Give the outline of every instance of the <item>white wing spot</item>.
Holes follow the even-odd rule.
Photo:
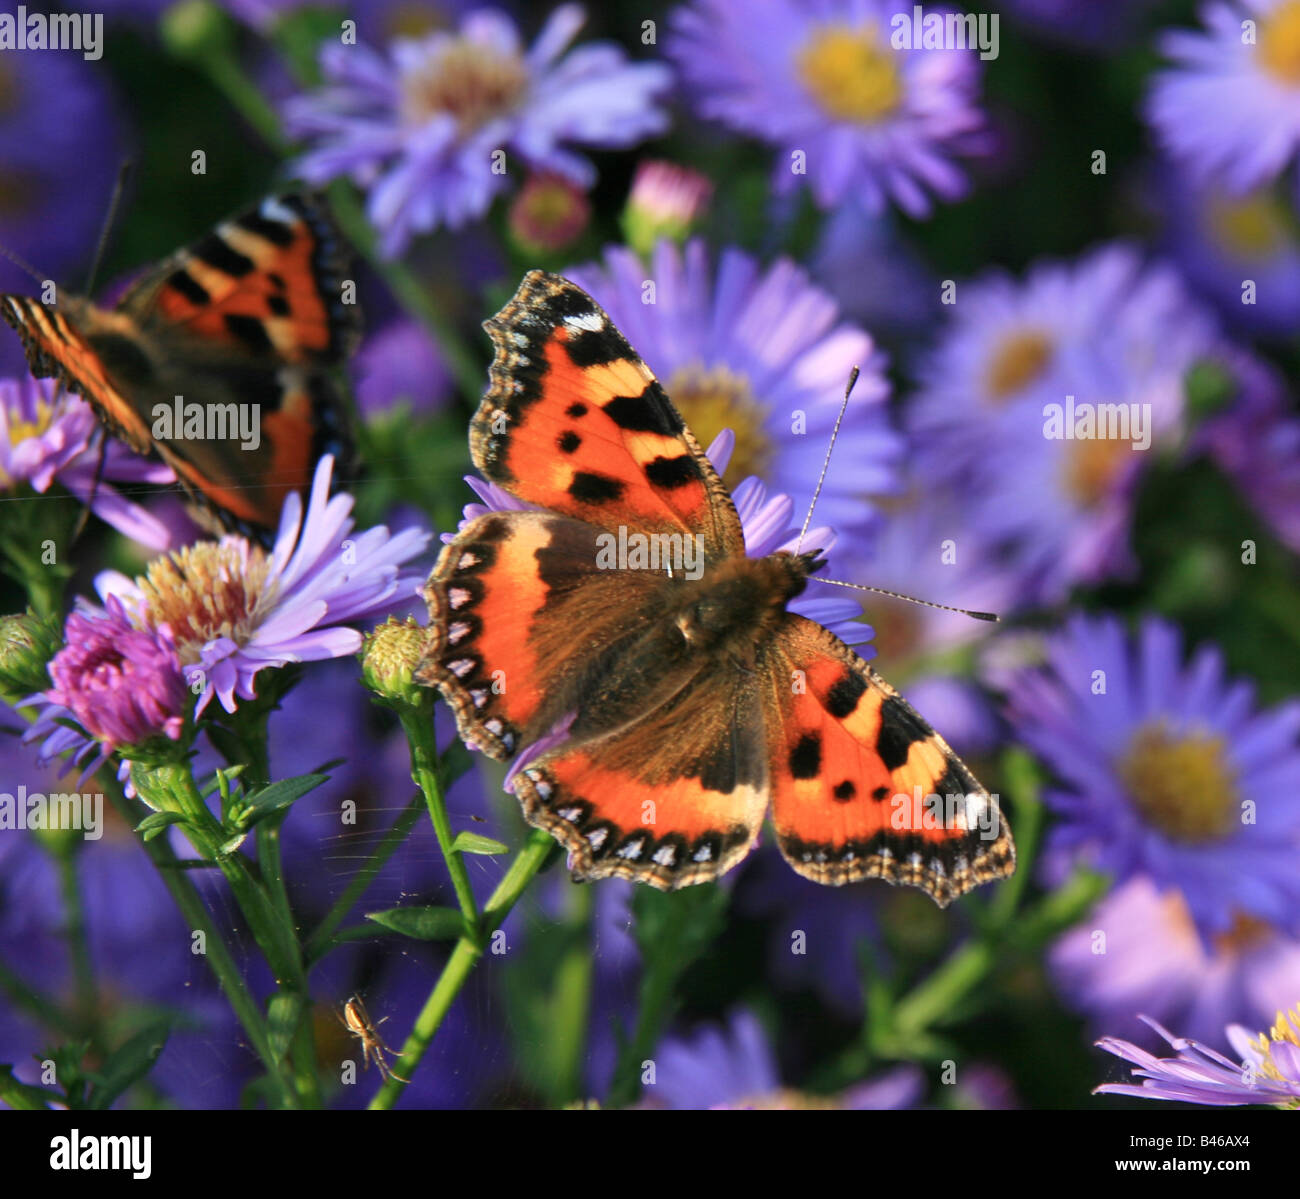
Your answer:
[[[585,332],[600,332],[605,326],[604,318],[598,313],[594,311],[580,314],[568,316],[564,318],[565,325],[572,329]]]

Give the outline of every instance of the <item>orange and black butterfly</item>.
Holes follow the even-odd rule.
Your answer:
[[[626,877],[665,890],[715,879],[749,854],[770,808],[778,846],[795,871],[827,885],[876,878],[923,887],[940,905],[1015,868],[1014,843],[996,803],[926,721],[837,636],[786,607],[824,563],[818,551],[749,558],[731,496],[654,376],[592,298],[561,277],[533,271],[507,306],[486,325],[496,349],[490,385],[470,429],[471,456],[484,477],[538,510],[496,510],[469,521],[445,548],[426,586],[433,631],[419,677],[440,689],[455,711],[462,739],[501,760],[540,742],[539,751],[517,768],[511,782],[529,822],[550,832],[568,851],[576,878]],[[614,537],[698,539],[702,570],[610,569],[605,551]]]
[[[315,463],[326,452],[349,458],[348,422],[329,373],[349,356],[360,334],[359,307],[342,301],[349,256],[321,203],[310,195],[275,196],[221,224],[201,240],[148,271],[112,309],[79,296],[63,293],[52,306],[22,295],[0,295],[0,311],[20,335],[33,375],[54,378],[89,402],[107,427],[140,454],[156,453],[174,472],[188,494],[223,526],[261,533],[275,528],[287,494],[309,489]]]

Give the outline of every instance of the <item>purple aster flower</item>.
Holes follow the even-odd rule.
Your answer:
[[[876,1079],[856,1085],[837,1096],[817,1096],[781,1085],[776,1061],[758,1020],[747,1012],[737,1012],[725,1029],[704,1028],[692,1037],[667,1037],[655,1053],[655,1083],[647,1086],[639,1106],[647,1108],[692,1109],[760,1109],[837,1108],[856,1110],[891,1110],[915,1107],[923,1096],[923,1080],[920,1068],[910,1065],[900,1067]]]
[[[1008,712],[1016,733],[1055,772],[1062,785],[1045,790],[1044,801],[1059,817],[1048,839],[1048,854],[1081,857],[1121,881],[1145,874],[1159,887],[1180,889],[1203,937],[1225,933],[1242,917],[1289,929],[1297,927],[1300,879],[1294,865],[1300,844],[1300,701],[1256,711],[1251,684],[1227,679],[1220,649],[1204,645],[1184,667],[1178,630],[1158,618],[1145,619],[1137,636],[1130,639],[1117,618],[1075,616],[1047,642],[1047,666],[1014,675],[1009,690]]]
[[[1300,324],[1300,245],[1289,200],[1274,185],[1234,196],[1217,184],[1197,185],[1184,172],[1162,161],[1154,190],[1160,201],[1156,216],[1165,222],[1164,246],[1193,287],[1213,305],[1226,323],[1248,334],[1287,336]]]
[[[65,625],[67,644],[50,662],[49,671],[54,686],[46,695],[50,702],[67,708],[85,730],[111,750],[141,743],[160,735],[179,740],[190,699],[171,629],[164,622],[149,630],[133,627],[121,603],[109,596],[104,613],[73,611]]]
[[[1095,251],[1076,264],[1043,263],[1022,284],[997,276],[959,288],[953,323],[939,347],[920,367],[922,386],[908,421],[917,443],[921,476],[946,479],[967,504],[971,525],[1004,553],[1004,565],[1020,579],[1028,602],[1055,602],[1077,581],[1094,582],[1133,570],[1127,535],[1138,483],[1159,449],[1177,444],[1184,427],[1184,373],[1196,360],[1220,347],[1214,324],[1167,267],[1146,265],[1132,248],[1115,244]]]
[[[938,279],[898,227],[900,223],[889,214],[869,215],[856,206],[845,206],[827,215],[808,263],[812,276],[833,295],[843,312],[883,337],[915,339],[926,334],[938,324],[943,314]]]
[[[671,81],[667,67],[656,63],[632,64],[616,44],[596,43],[568,50],[586,16],[580,6],[566,3],[553,12],[530,49],[523,48],[517,28],[503,12],[484,9],[465,16],[457,33],[436,32],[417,40],[398,38],[382,54],[365,45],[328,45],[321,56],[326,88],[289,104],[290,130],[315,144],[298,163],[298,172],[315,184],[346,174],[369,189],[368,212],[386,255],[397,256],[414,235],[445,225],[456,228],[485,214],[493,198],[504,190],[516,159],[532,170],[552,170],[587,188],[595,181],[594,167],[569,146],[610,148],[630,146],[665,129],[669,119],[655,99]]]
[[[1270,1104],[1287,1108],[1300,1108],[1300,1008],[1287,1016],[1279,1012],[1274,1029],[1253,1039],[1241,1025],[1230,1025],[1224,1033],[1240,1060],[1234,1062],[1207,1045],[1172,1034],[1152,1018],[1142,1017],[1176,1052],[1175,1058],[1159,1058],[1128,1042],[1107,1036],[1096,1044],[1105,1051],[1134,1064],[1133,1077],[1142,1079],[1141,1084],[1105,1084],[1096,1088],[1096,1093],[1120,1094],[1149,1099],[1180,1101],[1215,1106]]]
[[[696,0],[674,12],[668,52],[680,68],[700,115],[760,138],[779,148],[774,180],[779,193],[807,183],[819,207],[832,210],[853,202],[875,213],[891,202],[915,218],[929,214],[932,194],[950,201],[966,191],[966,176],[953,159],[979,149],[984,118],[977,104],[979,60],[977,51],[893,49],[891,20],[898,6],[893,0],[758,0],[741,6],[726,0]]]
[[[1164,147],[1201,182],[1214,183],[1239,196],[1277,178],[1294,165],[1300,141],[1300,4],[1295,0],[1216,0],[1200,8],[1204,30],[1167,32],[1160,46],[1175,65],[1155,74],[1146,105],[1146,116]]]
[[[399,318],[369,336],[356,355],[356,394],[359,411],[367,418],[383,413],[400,403],[405,403],[413,415],[427,415],[442,408],[451,396],[453,387],[450,370],[426,330],[416,322]]]
[[[1300,554],[1300,417],[1296,417],[1279,374],[1261,360],[1239,352],[1225,357],[1225,363],[1238,382],[1238,395],[1226,410],[1210,418],[1197,430],[1193,445],[1209,454],[1216,464],[1229,476],[1282,542]]]
[[[1146,263],[1137,248],[1121,243],[1100,246],[1073,262],[1048,260],[1032,265],[1022,282],[998,271],[958,286],[949,324],[935,348],[916,367],[921,384],[910,413],[909,428],[921,450],[939,463],[983,458],[1007,433],[1026,426],[1042,431],[1042,404],[1076,394],[1099,369],[1097,358],[1139,390],[1165,389],[1180,393],[1183,372],[1216,343],[1214,322],[1190,296],[1178,275],[1164,264]]]
[[[91,408],[83,399],[57,388],[51,380],[35,380],[29,376],[17,379],[0,378],[0,492],[9,492],[24,483],[43,496],[57,483],[83,503],[90,503],[93,512],[107,523],[152,550],[164,549],[169,543],[170,533],[162,521],[123,497],[111,483],[167,483],[176,481],[170,468],[135,455],[115,439],[109,440],[101,471],[98,434],[105,435]]]
[[[765,270],[739,249],[724,248],[714,271],[703,243],[695,239],[683,249],[668,241],[660,241],[648,266],[624,247],[607,249],[603,263],[566,272],[601,304],[658,378],[702,445],[729,427],[737,437],[728,483],[752,473],[803,503],[811,500],[852,366],[861,368],[819,502],[818,515],[847,535],[864,532],[874,521],[875,509],[867,497],[894,492],[903,444],[888,422],[885,360],[866,331],[840,320],[835,303],[795,263],[783,258]],[[646,280],[654,283],[654,303],[644,302]]]
[[[1080,924],[1063,934],[1048,952],[1048,968],[1056,990],[1068,1007],[1084,1015],[1093,1033],[1115,1032],[1145,1044],[1151,1033],[1134,1015],[1141,1011],[1203,1039],[1215,1038],[1227,1023],[1259,1024],[1300,992],[1300,942],[1259,921],[1238,917],[1230,929],[1206,942],[1193,924],[1184,895],[1175,888],[1160,890],[1148,877],[1139,876],[1121,885],[1104,898]]]
[[[422,576],[400,567],[424,551],[431,535],[414,527],[392,536],[383,525],[354,535],[351,495],[328,496],[333,459],[326,455],[318,465],[304,516],[302,498],[295,492],[284,503],[277,538],[270,554],[238,534],[199,543],[153,561],[145,576],[133,582],[117,572],[104,572],[95,582],[102,597],[118,596],[136,627],[156,628],[165,622],[172,628],[188,681],[200,684],[196,713],[201,713],[215,695],[229,713],[236,708],[235,698],[253,699],[255,675],[264,668],[351,655],[359,651],[363,636],[349,624],[383,615],[409,603]]]

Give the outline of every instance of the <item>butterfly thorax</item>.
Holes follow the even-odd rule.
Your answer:
[[[739,646],[752,646],[781,620],[788,602],[804,590],[809,575],[822,564],[817,552],[797,555],[782,551],[763,558],[729,557],[716,565],[698,582],[685,586],[681,604],[673,621],[691,651],[705,653],[731,652]]]

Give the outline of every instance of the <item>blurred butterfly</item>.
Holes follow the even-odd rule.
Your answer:
[[[138,453],[159,455],[212,523],[261,535],[275,528],[287,494],[308,489],[317,459],[332,452],[347,462],[351,448],[344,411],[328,373],[350,355],[360,335],[360,309],[342,301],[348,261],[344,245],[317,197],[289,194],[268,198],[148,271],[113,308],[102,308],[84,297],[65,293],[51,306],[22,295],[0,294],[0,313],[19,332],[33,375],[54,378],[89,402],[105,425]]]

